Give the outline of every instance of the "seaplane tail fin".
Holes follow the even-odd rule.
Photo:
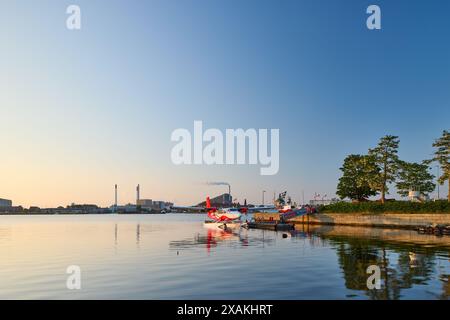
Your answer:
[[[208,196],[206,199],[206,208],[211,208],[211,204],[210,199]]]

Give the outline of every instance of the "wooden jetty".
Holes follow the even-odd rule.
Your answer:
[[[287,231],[294,230],[295,228],[293,224],[285,223],[281,223],[277,221],[270,221],[266,222],[249,222],[248,224],[248,228],[253,229],[260,229],[276,231]]]

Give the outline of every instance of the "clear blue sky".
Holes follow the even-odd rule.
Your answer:
[[[206,181],[229,181],[232,185],[232,192],[239,200],[260,201],[263,188],[270,194],[287,190],[298,200],[303,189],[308,200],[316,192],[334,196],[340,166],[347,153],[364,153],[385,134],[400,135],[400,158],[409,161],[419,161],[431,157],[433,140],[450,127],[450,25],[448,17],[450,1],[364,1],[360,0],[324,1],[245,1],[167,0],[163,1],[75,0],[67,1],[3,0],[0,5],[0,112],[0,132],[3,138],[0,190],[0,197],[12,198],[15,204],[48,206],[76,202],[92,202],[104,205],[112,204],[114,183],[120,184],[120,202],[133,201],[135,184],[141,183],[143,197],[175,201],[181,204],[191,204],[227,189],[205,185]],[[170,160],[170,133],[177,128],[192,128],[194,120],[202,120],[207,128],[280,128],[280,170],[277,176],[263,177],[259,175],[259,166],[210,167],[198,166],[174,166]],[[82,9],[82,31],[66,30],[66,6],[77,3]],[[382,31],[369,31],[366,27],[366,7],[377,3],[382,9]]]

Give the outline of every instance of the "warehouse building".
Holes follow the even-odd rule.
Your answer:
[[[0,207],[5,208],[11,208],[12,206],[12,201],[7,199],[4,199],[0,198]]]

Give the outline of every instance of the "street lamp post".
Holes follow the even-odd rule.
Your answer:
[[[262,192],[262,204],[264,207],[264,204],[265,206],[264,195],[266,191],[264,189]]]

